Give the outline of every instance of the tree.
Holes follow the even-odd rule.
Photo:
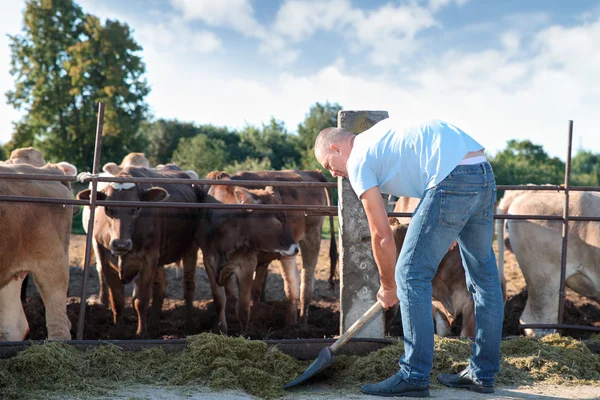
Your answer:
[[[218,139],[211,139],[206,135],[200,134],[192,138],[187,138],[181,139],[173,155],[173,161],[183,169],[193,169],[200,177],[204,177],[209,172],[215,170],[223,170],[229,161],[225,141]]]
[[[580,151],[572,158],[571,169],[571,185],[596,186],[600,185],[600,154],[595,154],[588,151]]]
[[[229,165],[224,168],[225,172],[232,174],[244,171],[257,171],[272,170],[271,161],[267,158],[259,159],[247,157],[244,161],[240,162],[236,161]]]
[[[530,140],[521,141],[515,140],[509,140],[507,143],[507,148],[489,159],[492,164],[497,183],[503,185],[512,185],[532,183],[537,184],[559,184],[564,183],[564,179],[565,163],[556,157],[552,158],[544,151],[542,146],[533,144]]]
[[[268,125],[263,124],[261,128],[253,126],[246,126],[240,133],[240,137],[241,141],[240,146],[250,152],[250,158],[262,159],[267,158],[269,159],[273,169],[278,170],[282,169],[285,165],[297,165],[301,157],[298,146],[298,137],[288,133],[283,123],[272,118]]]
[[[301,164],[303,169],[318,169],[323,171],[321,166],[314,157],[314,143],[319,132],[328,127],[333,127],[337,126],[337,120],[338,112],[342,110],[342,106],[336,103],[331,104],[327,102],[323,104],[316,102],[310,109],[304,121],[298,125],[298,133],[301,156]]]
[[[11,73],[15,78],[15,89],[6,93],[8,103],[17,109],[25,108],[26,115],[14,125],[15,132],[7,146],[7,150],[30,145],[39,148],[48,161],[70,161],[81,169],[89,169],[93,161],[98,102],[106,102],[102,154],[103,161],[118,161],[130,151],[136,151],[144,146],[144,137],[138,134],[140,123],[146,118],[147,106],[144,100],[150,90],[145,79],[145,65],[137,54],[142,49],[135,41],[127,24],[116,21],[107,20],[104,24],[95,16],[83,13],[82,9],[71,0],[27,0],[24,15],[24,25],[22,34],[10,37],[11,59]]]
[[[182,122],[175,119],[171,120],[159,119],[152,122],[145,122],[141,125],[140,134],[146,139],[147,143],[144,153],[152,165],[166,164],[172,161],[173,152],[175,151],[179,143],[180,139],[193,137],[199,134],[199,128],[192,123]]]

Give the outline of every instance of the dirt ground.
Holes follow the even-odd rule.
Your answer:
[[[329,273],[328,240],[323,240],[316,274],[314,301],[309,310],[309,322],[306,329],[284,327],[285,311],[283,281],[279,272],[279,262],[270,264],[266,287],[265,301],[253,306],[250,330],[243,335],[254,339],[307,338],[331,337],[339,334],[339,286],[332,292],[328,282]],[[166,269],[168,279],[167,294],[161,317],[160,338],[184,338],[183,328],[184,324],[183,278],[182,269],[170,264]],[[503,334],[507,336],[523,334],[518,328],[519,316],[524,308],[527,296],[524,279],[513,254],[507,250],[505,254],[505,272],[508,298],[506,303]],[[71,239],[70,256],[71,271],[70,276],[68,314],[73,326],[72,333],[76,334],[83,273],[82,267],[85,250],[85,235],[73,235]],[[216,316],[212,302],[208,280],[200,256],[196,273],[196,284],[194,320],[195,325],[192,334],[211,330]],[[565,312],[565,323],[600,326],[600,305],[568,290]],[[91,300],[86,309],[85,339],[114,339],[112,332],[112,314],[108,308]],[[44,307],[34,285],[29,285],[28,299],[25,309],[30,326],[30,339],[42,339],[46,337]],[[126,337],[133,338],[135,333],[137,317],[128,296],[125,313]],[[235,317],[232,302],[228,302],[230,333],[235,335],[242,333]],[[88,296],[98,293],[98,277],[94,266],[90,271]],[[575,337],[587,337],[590,333],[566,330],[561,333]],[[132,284],[126,286],[126,295],[131,296]],[[297,262],[301,265],[300,255]]]
[[[436,399],[455,400],[525,399],[551,400],[556,399],[599,399],[598,388],[590,386],[568,386],[546,385],[533,386],[497,388],[494,394],[483,394],[457,389],[430,389],[430,398]],[[195,400],[251,400],[255,398],[247,394],[236,391],[226,391],[216,392],[206,388],[182,389],[169,389],[161,387],[141,386],[142,387],[124,389],[120,394],[111,395],[110,399],[142,400],[178,400],[182,399]],[[352,392],[333,390],[327,386],[307,385],[299,390],[292,391],[283,399],[308,400],[316,399],[327,400],[378,400],[382,397],[365,395],[358,392]],[[97,400],[106,399],[106,397],[98,397]]]

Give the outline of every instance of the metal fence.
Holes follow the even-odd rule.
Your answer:
[[[93,167],[92,173],[81,179],[69,176],[0,173],[0,179],[64,181],[90,183],[91,189],[90,200],[64,199],[23,196],[8,196],[0,195],[0,202],[23,202],[86,206],[90,206],[90,215],[87,230],[85,251],[83,280],[80,298],[80,307],[76,340],[82,340],[85,321],[86,305],[95,211],[96,206],[168,208],[182,208],[246,210],[255,209],[270,210],[303,211],[307,215],[338,215],[338,206],[239,204],[216,204],[164,202],[124,202],[96,200],[97,186],[98,182],[124,182],[158,184],[165,183],[176,184],[217,185],[231,185],[249,187],[263,187],[267,185],[283,187],[311,188],[316,187],[337,188],[337,182],[304,182],[223,180],[154,178],[108,177],[98,177],[101,150],[104,112],[104,103],[99,104]],[[600,221],[600,217],[570,216],[568,211],[569,199],[569,191],[600,191],[599,186],[590,186],[570,187],[571,150],[573,121],[569,121],[568,150],[564,185],[498,185],[497,190],[530,190],[563,191],[565,195],[563,216],[547,215],[494,215],[494,219],[503,220],[509,219],[528,220],[554,220],[563,222],[559,312],[557,324],[536,324],[520,325],[521,328],[574,329],[579,330],[600,331],[599,327],[562,324],[565,298],[565,280],[569,221]],[[388,212],[389,217],[412,217],[411,213]]]

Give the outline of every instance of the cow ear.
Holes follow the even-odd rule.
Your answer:
[[[58,162],[57,167],[67,176],[77,176],[77,168],[73,165],[67,162]]]
[[[84,200],[89,201],[90,199],[91,193],[91,189],[85,189],[77,194],[77,198],[80,200]],[[107,195],[103,192],[99,191],[96,194],[96,199],[102,201],[106,200]]]
[[[282,201],[280,193],[278,189],[272,186],[266,186],[265,191],[266,193],[272,197],[275,203],[281,203]]]
[[[121,169],[118,165],[113,162],[108,162],[110,163],[106,163],[103,167],[103,171],[104,171],[111,174],[116,176],[121,170]]]
[[[259,202],[258,198],[252,193],[246,189],[240,187],[236,187],[234,190],[234,194],[238,203],[241,204],[258,204]]]
[[[140,200],[142,201],[159,202],[163,201],[168,198],[169,194],[165,189],[157,187],[153,187],[142,191],[140,195]]]

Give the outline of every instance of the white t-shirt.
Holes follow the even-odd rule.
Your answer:
[[[398,196],[414,197],[421,198],[424,192],[442,181],[461,161],[468,152],[482,150],[484,147],[456,126],[439,120],[430,120],[419,124],[407,125],[402,119],[388,118],[378,123],[368,130],[358,135],[355,139],[352,151],[347,162],[347,168],[350,182],[354,190],[359,197],[368,189],[378,185],[381,192]]]

